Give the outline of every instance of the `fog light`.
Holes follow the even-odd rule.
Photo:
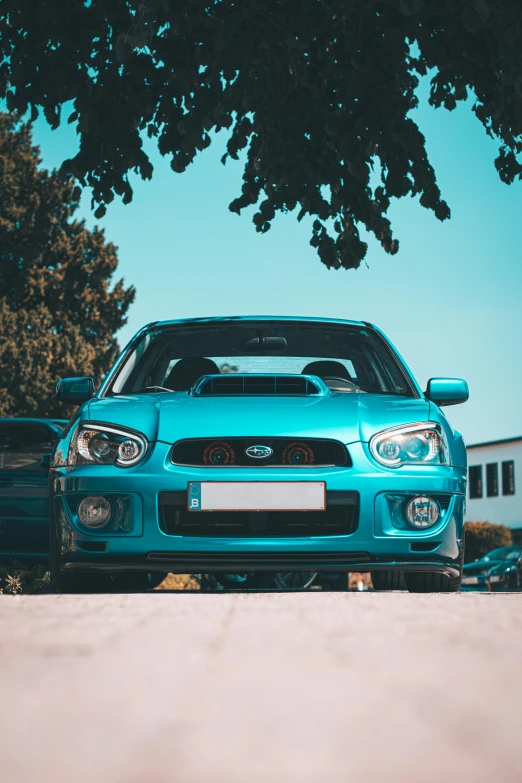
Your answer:
[[[431,498],[424,496],[420,496],[411,499],[407,504],[405,509],[406,517],[409,523],[416,527],[421,528],[429,527],[435,524],[438,520],[440,516],[440,508],[438,502]]]
[[[98,528],[103,526],[109,521],[112,511],[111,503],[104,497],[100,496],[88,496],[81,501],[78,507],[78,514],[79,518],[83,524],[92,528]]]

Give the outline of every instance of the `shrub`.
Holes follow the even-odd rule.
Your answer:
[[[7,567],[0,567],[0,593],[15,595],[19,593],[36,593],[49,592],[51,587],[50,582],[50,575],[47,565],[39,565],[29,566],[15,560]]]
[[[512,538],[511,531],[507,526],[503,525],[494,524],[487,522],[465,522],[465,562],[471,562],[482,557],[490,551],[498,547],[507,546],[512,546]]]

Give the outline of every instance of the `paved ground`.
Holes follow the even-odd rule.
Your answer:
[[[85,781],[120,783],[288,783],[430,781],[519,782],[522,778],[522,595],[480,594],[417,596],[405,594],[343,593],[214,595],[160,593],[134,596],[0,596],[0,766],[5,783],[81,783]]]

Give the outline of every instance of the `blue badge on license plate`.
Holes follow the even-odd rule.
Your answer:
[[[190,510],[199,510],[201,507],[201,482],[191,482],[189,485],[189,493],[188,504]]]
[[[212,482],[188,482],[187,502],[189,511],[288,511],[324,511],[326,507],[326,483],[317,481],[293,481],[289,482],[275,481],[244,481]]]

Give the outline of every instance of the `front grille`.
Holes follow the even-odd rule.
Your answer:
[[[182,440],[174,444],[171,454],[171,461],[175,464],[182,465],[218,467],[242,466],[255,467],[285,466],[298,467],[351,466],[351,461],[345,446],[338,441],[325,439],[305,438],[282,438],[260,437],[238,438],[219,437],[211,439],[207,438]],[[255,454],[256,447],[266,447],[272,452],[269,457],[260,457]]]
[[[164,532],[171,535],[196,537],[257,538],[270,538],[349,535],[357,528],[359,502],[357,493],[327,493],[327,509],[323,511],[217,512],[192,512],[187,509],[186,493],[172,492],[164,492],[159,495],[160,524]]]

